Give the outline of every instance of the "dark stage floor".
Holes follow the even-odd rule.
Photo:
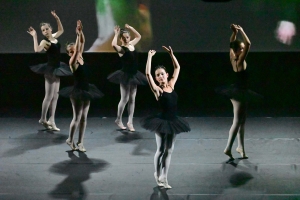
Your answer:
[[[1,157],[0,168],[0,200],[7,200],[19,199],[26,200],[61,199],[116,200],[148,200],[169,199],[177,200],[220,199],[300,199],[300,142],[300,118],[248,118],[246,129],[246,150],[249,160],[238,159],[240,155],[233,151],[233,156],[237,159],[231,164],[226,164],[227,157],[223,153],[232,119],[233,118],[212,118],[208,117],[200,118],[187,118],[192,128],[192,132],[180,134],[177,138],[168,179],[172,189],[168,190],[157,188],[153,175],[153,158],[156,147],[154,134],[146,131],[139,126],[139,118],[134,118],[136,133],[118,132],[113,122],[115,118],[89,118],[84,142],[87,153],[68,152],[69,148],[65,143],[71,118],[57,118],[56,123],[62,131],[58,132],[44,131],[38,123],[38,118],[2,118],[0,120],[0,153]]]

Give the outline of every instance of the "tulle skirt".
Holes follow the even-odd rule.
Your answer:
[[[140,121],[141,126],[147,130],[158,133],[171,134],[178,134],[182,132],[188,132],[191,130],[189,125],[187,121],[186,121],[181,117],[176,116],[171,119],[164,119],[166,118],[162,117],[162,114],[158,114],[156,115],[152,115],[142,118]]]
[[[38,74],[48,74],[56,76],[71,76],[73,75],[71,71],[69,66],[66,64],[62,62],[60,62],[60,66],[56,68],[52,66],[50,66],[46,63],[36,65],[32,66],[30,66],[30,69],[34,72]]]
[[[144,85],[148,84],[148,82],[144,74],[143,74],[139,71],[138,70],[136,74],[132,74],[122,71],[123,70],[118,70],[110,74],[107,78],[110,82],[117,84],[132,85]]]
[[[243,102],[260,102],[263,98],[263,96],[251,90],[247,89],[240,88],[238,87],[234,84],[227,86],[222,86],[215,89],[215,92],[224,96],[228,97],[228,98]]]
[[[104,95],[95,85],[91,84],[89,84],[89,89],[88,91],[76,88],[73,87],[75,86],[66,87],[60,90],[59,93],[60,95],[64,97],[71,98],[79,100],[89,100],[103,97]]]

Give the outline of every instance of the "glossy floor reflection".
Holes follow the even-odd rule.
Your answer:
[[[36,118],[0,118],[0,199],[6,200],[21,199],[27,200],[42,199],[133,200],[159,200],[238,199],[300,199],[300,159],[299,155],[300,145],[300,118],[247,118],[245,142],[248,159],[239,159],[240,155],[233,150],[234,161],[226,164],[227,158],[223,153],[232,119],[233,118],[210,118],[185,118],[190,124],[192,131],[178,135],[172,158],[168,181],[173,188],[169,190],[157,187],[153,175],[153,158],[156,148],[154,134],[143,129],[138,125],[139,118],[134,119],[136,132],[121,131],[115,126],[113,118],[89,118],[84,143],[87,153],[69,151],[69,146],[65,143],[71,118],[59,118],[55,121],[61,132],[45,131]]]

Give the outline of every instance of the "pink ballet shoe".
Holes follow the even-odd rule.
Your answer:
[[[121,129],[124,130],[126,130],[126,128],[121,121],[115,120],[116,125]]]
[[[39,120],[39,123],[42,125],[47,129],[51,129],[51,128],[46,121]]]
[[[76,149],[75,144],[68,139],[66,140],[66,144],[70,146],[72,151],[78,150],[77,149],[77,147]]]
[[[78,149],[77,150],[82,152],[86,152],[86,150],[83,145],[82,143],[77,143]]]
[[[160,182],[156,172],[155,171],[154,175],[157,185],[162,187],[165,185],[161,182]]]
[[[48,121],[47,123],[50,128],[50,130],[55,131],[60,131],[60,129],[55,126],[57,125],[53,122]]]
[[[171,189],[172,188],[168,183],[167,179],[165,178],[161,180],[158,180],[164,185],[162,186],[166,189]]]
[[[229,156],[229,160],[227,161],[233,161],[234,159],[232,156],[231,152],[229,151],[224,150],[224,154],[228,156]]]
[[[248,155],[247,157],[245,153],[243,150],[244,149],[238,148],[236,148],[236,152],[237,150],[238,154],[239,152],[242,157],[242,159],[248,159]]]
[[[133,124],[127,123],[128,130],[132,132],[135,132],[135,130],[133,126]]]

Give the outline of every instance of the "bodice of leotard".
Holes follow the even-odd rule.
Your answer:
[[[135,74],[137,71],[138,67],[137,54],[136,50],[132,51],[130,51],[127,47],[121,46],[122,48],[125,52],[121,58],[120,56],[122,63],[122,69],[123,71],[131,74]]]
[[[235,72],[236,78],[236,87],[240,88],[241,89],[247,89],[248,87],[248,76],[249,76],[246,70],[242,70],[244,71]]]
[[[55,43],[50,42],[47,38],[44,38],[45,41],[46,39],[46,41],[51,43],[51,44],[47,51],[46,52],[48,60],[48,66],[52,66],[53,67],[58,68],[60,64],[60,48],[61,46],[59,42]]]
[[[84,65],[80,65],[79,63],[79,65],[75,72],[73,73],[74,77],[74,88],[75,88],[88,91],[89,89],[88,76],[87,78],[88,73],[86,67]]]
[[[158,101],[162,110],[162,117],[166,119],[170,119],[175,117],[177,113],[177,102],[178,96],[177,94],[173,89],[171,93],[165,92],[163,92]]]

